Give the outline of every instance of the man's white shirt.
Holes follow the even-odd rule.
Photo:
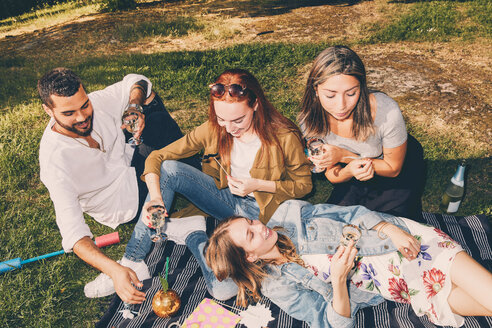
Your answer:
[[[41,139],[39,155],[41,180],[48,189],[55,208],[57,224],[62,236],[62,246],[66,252],[71,251],[75,243],[85,236],[93,237],[82,213],[86,213],[97,221],[114,229],[120,224],[133,219],[137,212],[138,204],[138,190],[135,170],[130,164],[134,150],[130,145],[126,144],[124,135],[120,127],[122,114],[129,102],[130,89],[137,81],[144,80],[149,84],[147,98],[151,92],[151,83],[145,76],[130,73],[121,81],[102,90],[93,92],[88,95],[93,107],[93,128],[91,135],[100,145],[100,149],[90,148],[87,142],[80,137],[76,140],[53,131],[54,119],[51,119]]]

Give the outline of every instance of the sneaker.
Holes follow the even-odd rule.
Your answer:
[[[107,275],[101,272],[96,278],[96,279],[86,284],[84,288],[84,293],[87,298],[96,298],[103,297],[111,295],[115,293],[115,291],[112,279]]]
[[[142,281],[151,278],[151,277],[147,264],[143,261],[138,262],[132,261],[128,259],[124,256],[119,263],[123,266],[127,267],[133,270],[136,274],[139,280]]]
[[[197,231],[201,231],[206,232],[206,224],[205,217],[200,215],[187,217],[170,219],[170,222],[167,222],[164,233],[168,236],[168,239],[174,242],[179,245],[185,245],[185,241],[187,236],[193,232]]]
[[[101,273],[96,279],[86,284],[84,288],[84,292],[86,297],[91,298],[96,298],[103,297],[111,295],[115,293],[114,285],[112,279],[107,274]],[[148,279],[151,277],[147,266],[144,261],[139,262],[135,262],[130,260],[123,257],[118,263],[122,265],[132,269],[136,273],[138,278],[140,281]]]

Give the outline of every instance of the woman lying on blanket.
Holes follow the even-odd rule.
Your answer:
[[[182,138],[162,149],[151,153],[148,158],[143,176],[148,186],[150,201],[144,205],[143,220],[136,225],[134,234],[139,235],[138,242],[135,246],[135,261],[143,260],[151,245],[148,226],[150,222],[146,217],[146,208],[152,205],[164,205],[167,210],[171,208],[175,192],[182,194],[201,210],[214,217],[221,220],[233,215],[240,215],[258,219],[266,223],[279,205],[285,200],[304,196],[311,190],[312,184],[309,163],[304,154],[301,133],[295,124],[280,114],[265,97],[264,93],[257,79],[247,71],[233,68],[222,73],[210,87],[210,97],[209,120]],[[210,269],[206,267],[203,257],[203,249],[208,238],[205,232],[204,217],[191,218],[173,219],[168,224],[165,232],[170,239],[178,243],[185,243],[197,258],[202,268],[210,293],[216,298],[227,299],[235,295],[238,289],[233,282],[229,290],[218,283]],[[202,171],[176,160],[189,157],[204,150],[204,161]]]
[[[206,251],[206,260],[219,280],[231,277],[239,287],[238,301],[245,304],[250,296],[257,301],[261,293],[268,297],[281,308],[296,319],[306,321],[312,327],[348,327],[353,325],[354,316],[359,308],[381,303],[383,298],[397,302],[410,304],[418,316],[427,315],[432,322],[439,325],[461,326],[464,321],[462,316],[492,316],[492,274],[465,253],[460,245],[439,229],[410,220],[368,210],[360,205],[347,207],[325,204],[312,205],[307,202],[292,200],[284,203],[279,207],[266,226],[259,221],[241,217],[232,217],[220,223],[209,240]],[[344,227],[362,232],[355,248],[352,240],[345,246],[339,244]]]
[[[420,197],[424,179],[423,149],[416,139],[408,135],[403,117],[398,104],[385,93],[368,90],[364,64],[355,52],[344,46],[335,46],[322,51],[314,61],[306,86],[298,119],[305,138],[321,138],[324,142],[323,153],[312,157],[312,161],[321,169],[325,169],[325,176],[335,187],[326,203],[341,205],[362,205],[372,210],[419,220],[421,213],[421,204]]]

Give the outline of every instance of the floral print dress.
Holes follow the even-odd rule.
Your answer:
[[[402,218],[409,230],[421,243],[421,250],[416,259],[411,261],[406,260],[399,251],[383,255],[360,257],[356,258],[356,265],[350,274],[352,283],[360,289],[366,291],[380,294],[386,299],[401,303],[406,303],[410,304],[418,316],[427,315],[431,322],[438,325],[448,325],[458,327],[464,324],[464,318],[453,313],[447,301],[452,285],[450,277],[451,265],[456,254],[463,250],[460,245],[439,229],[410,220]],[[330,266],[332,255],[324,254],[302,255],[306,266],[315,276],[326,282],[330,282]]]

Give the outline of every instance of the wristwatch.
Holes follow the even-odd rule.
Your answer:
[[[143,107],[141,105],[133,103],[131,103],[127,106],[126,110],[131,110],[129,109],[133,110],[138,111],[138,112],[143,113]]]

